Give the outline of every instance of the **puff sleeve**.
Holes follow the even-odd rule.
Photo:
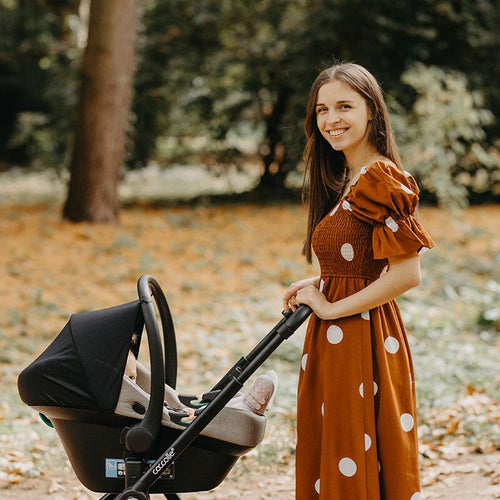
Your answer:
[[[353,185],[344,202],[355,217],[373,225],[372,242],[374,259],[382,259],[394,256],[407,254],[424,249],[432,248],[434,244],[428,233],[415,218],[414,214],[418,201],[419,190],[415,180],[410,174],[386,162],[378,161],[367,167],[363,167],[357,182]]]

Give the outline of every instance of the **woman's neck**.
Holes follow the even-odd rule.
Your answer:
[[[368,165],[377,160],[384,157],[373,147],[369,148],[364,148],[360,150],[359,147],[356,151],[348,152],[344,151],[346,161],[350,174],[351,179],[358,174],[363,166]]]

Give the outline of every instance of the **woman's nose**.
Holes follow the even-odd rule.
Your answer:
[[[335,110],[332,110],[328,112],[327,119],[327,124],[332,124],[336,123],[340,120],[340,116],[338,114]]]

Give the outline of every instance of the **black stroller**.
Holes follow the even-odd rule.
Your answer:
[[[18,385],[22,400],[37,411],[56,429],[77,477],[89,490],[106,493],[100,500],[148,499],[150,493],[160,493],[170,500],[179,499],[178,493],[210,490],[220,484],[238,459],[262,441],[265,428],[265,416],[226,406],[250,377],[284,340],[290,337],[312,312],[307,306],[301,306],[294,313],[288,312],[248,355],[240,359],[211,390],[200,397],[180,395],[175,391],[177,374],[177,356],[174,326],[166,299],[157,281],[146,274],[138,280],[139,300],[99,311],[74,314],[61,332],[41,355],[19,374]],[[123,375],[130,350],[137,359],[143,327],[147,333],[150,363],[150,371],[138,363],[136,382]],[[196,419],[186,423],[186,407],[193,409]],[[163,343],[155,313],[154,301],[158,310],[163,332]]]

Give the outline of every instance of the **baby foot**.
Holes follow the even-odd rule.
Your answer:
[[[247,394],[243,398],[243,403],[247,406],[254,412],[258,414],[263,415],[266,409],[270,406],[277,387],[278,381],[277,374],[273,371],[268,371],[265,375],[261,375],[256,379],[254,383],[250,388]]]

